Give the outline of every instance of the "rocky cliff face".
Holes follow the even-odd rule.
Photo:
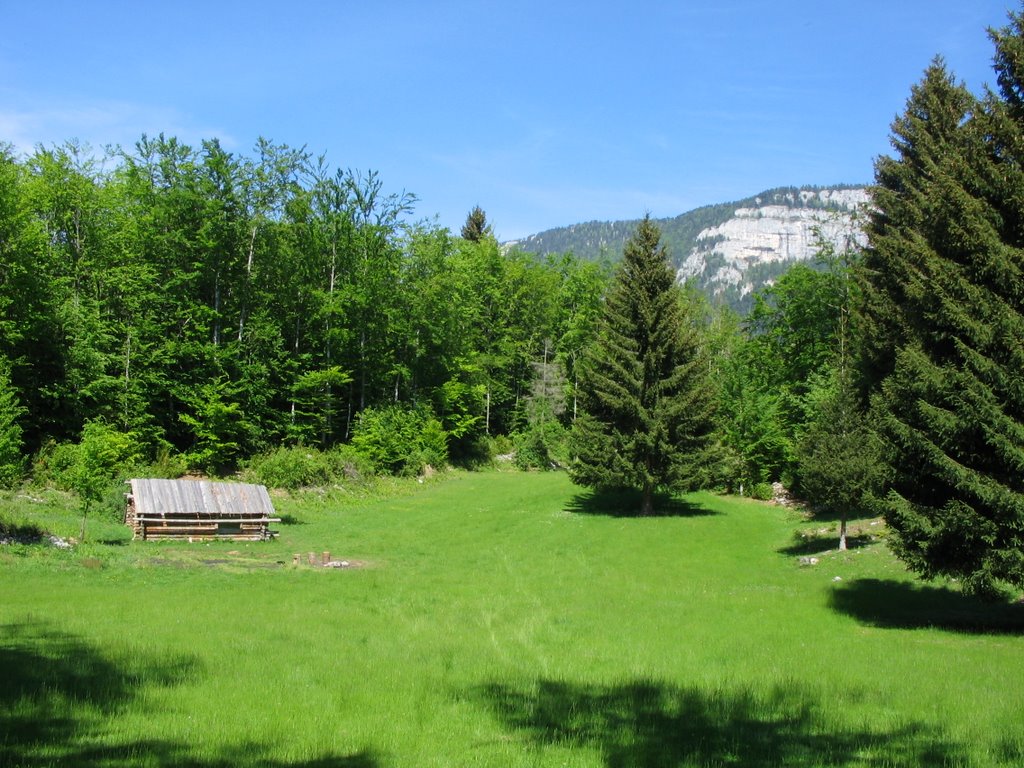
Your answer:
[[[682,259],[678,272],[680,280],[695,278],[702,288],[713,295],[726,296],[733,304],[768,282],[792,263],[815,259],[822,241],[830,243],[839,251],[864,244],[864,237],[857,216],[869,203],[868,190],[861,188],[833,190],[791,190],[766,193],[753,199],[754,204],[736,208],[730,218],[723,223],[701,230],[688,254]]]
[[[739,202],[708,205],[675,217],[655,220],[662,230],[663,241],[676,263],[680,281],[693,280],[702,291],[743,313],[750,308],[752,293],[775,279],[793,263],[813,260],[819,251],[819,235],[838,250],[863,244],[864,238],[858,217],[869,202],[868,191],[864,187],[843,186],[832,188],[776,188]],[[571,252],[583,259],[619,259],[627,238],[636,230],[637,219],[611,222],[588,222],[538,233],[505,246],[540,255]]]

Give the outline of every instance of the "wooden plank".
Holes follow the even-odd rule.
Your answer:
[[[198,518],[183,517],[179,515],[169,516],[140,515],[136,517],[136,521],[151,523],[164,523],[162,522],[200,525],[207,524],[253,524],[276,523],[282,522],[280,518]]]

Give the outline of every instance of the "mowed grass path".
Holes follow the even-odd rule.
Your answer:
[[[0,554],[0,765],[309,766],[332,768],[423,766],[1020,765],[1024,759],[1024,620],[1013,606],[980,606],[941,586],[916,584],[880,543],[821,555],[818,565],[800,568],[792,532],[802,523],[792,512],[761,503],[697,493],[673,516],[639,520],[592,511],[588,495],[559,474],[462,473],[380,500],[281,499],[278,508],[291,520],[274,543],[177,545],[135,543],[44,555]],[[292,554],[325,551],[359,566],[337,570],[292,566]]]

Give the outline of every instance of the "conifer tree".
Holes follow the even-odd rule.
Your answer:
[[[895,534],[894,547],[911,568],[925,576],[944,575],[961,579],[969,592],[994,593],[1001,583],[1024,587],[1024,347],[1024,231],[1020,190],[1024,188],[1024,114],[1018,106],[1024,75],[1017,65],[1022,44],[1021,16],[1014,16],[1010,28],[994,35],[999,89],[978,106],[940,70],[933,67],[912,94],[905,115],[894,124],[897,158],[880,161],[870,246],[864,258],[867,302],[862,314],[871,344],[865,344],[864,383],[871,394],[879,432],[886,443],[894,478],[885,514]]]
[[[0,357],[0,488],[14,487],[22,480],[25,462],[22,452],[22,432],[20,421],[26,411],[20,404],[17,393],[11,383],[6,360]]]
[[[957,84],[940,58],[936,58],[926,71],[921,83],[913,87],[904,113],[893,122],[891,142],[897,157],[880,157],[876,164],[876,184],[872,191],[874,207],[867,223],[870,246],[862,256],[861,273],[870,290],[862,291],[857,325],[862,380],[866,389],[875,388],[891,372],[894,359],[892,352],[921,330],[924,319],[917,307],[930,292],[923,266],[933,255],[933,243],[926,233],[930,220],[929,207],[935,196],[935,186],[942,175],[950,153],[960,140],[962,124],[973,110],[976,101],[962,84]]]
[[[487,236],[491,234],[491,228],[486,219],[486,214],[478,204],[469,213],[461,231],[462,238],[473,242],[478,242]]]
[[[836,517],[839,521],[839,550],[847,549],[847,522],[851,513],[863,509],[873,499],[883,481],[884,469],[879,454],[878,439],[865,419],[847,371],[841,365],[831,371],[831,378],[821,389],[814,407],[814,416],[797,446],[800,494],[812,501],[815,511]]]
[[[607,297],[598,337],[584,359],[580,383],[580,414],[573,425],[571,475],[575,483],[600,489],[630,488],[642,492],[640,515],[652,514],[655,491],[688,488],[696,483],[712,428],[712,397],[697,331],[689,316],[664,247],[660,243],[661,231],[647,216],[624,247],[624,257]]]

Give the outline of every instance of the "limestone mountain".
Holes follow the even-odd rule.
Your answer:
[[[813,260],[821,240],[829,241],[838,249],[864,244],[858,213],[870,201],[866,187],[845,185],[833,187],[776,188],[737,202],[705,206],[674,217],[656,220],[678,270],[680,281],[691,280],[710,296],[743,312],[749,308],[752,293],[778,276],[795,262]],[[639,220],[590,222],[548,230],[505,245],[540,255],[571,252],[582,258],[617,260],[628,237],[634,232]]]

